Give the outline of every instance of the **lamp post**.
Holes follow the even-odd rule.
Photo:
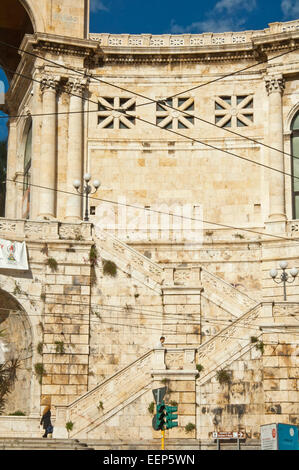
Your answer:
[[[89,220],[89,195],[94,194],[96,193],[100,185],[100,181],[95,179],[93,183],[94,191],[91,185],[89,183],[91,179],[91,175],[87,172],[84,176],[84,180],[85,184],[83,185],[83,189],[81,192],[79,189],[81,185],[81,184],[80,180],[76,180],[72,183],[77,192],[82,195],[85,199],[85,214],[84,221],[88,222]]]
[[[280,269],[281,267],[282,272],[280,276],[280,280],[276,280],[277,274],[278,276],[278,272],[276,269],[272,269],[269,273],[270,277],[272,278],[274,282],[278,284],[283,283],[284,295],[284,301],[286,301],[286,283],[292,283],[294,282],[297,275],[298,275],[299,271],[297,268],[293,268],[289,271],[292,277],[291,279],[289,275],[286,271],[288,264],[286,261],[282,261],[279,263]]]

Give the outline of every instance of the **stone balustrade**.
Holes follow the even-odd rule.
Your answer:
[[[252,43],[255,38],[266,37],[275,34],[299,31],[299,20],[282,23],[271,23],[267,29],[255,31],[227,32],[223,33],[184,34],[176,35],[159,35],[143,34],[139,35],[121,34],[117,35],[113,34],[101,34],[91,33],[89,36],[90,40],[97,41],[101,47],[139,47],[164,48],[199,47],[227,45],[239,45]]]

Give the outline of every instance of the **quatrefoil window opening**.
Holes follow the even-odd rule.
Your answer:
[[[238,95],[236,96],[220,96],[215,98],[215,123],[220,127],[244,127],[252,125],[254,119],[253,106],[253,95],[246,96],[242,95],[243,96]]]
[[[98,124],[101,128],[112,129],[130,129],[135,126],[136,118],[136,102],[135,98],[117,97],[100,97],[98,107]]]
[[[189,97],[175,97],[173,98],[164,99],[160,98],[158,103],[156,105],[156,123],[159,127],[167,129],[186,129],[194,127],[194,119],[193,115],[194,107],[194,99]],[[186,112],[187,114],[183,113]]]

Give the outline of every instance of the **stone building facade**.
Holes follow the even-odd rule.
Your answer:
[[[9,130],[6,217],[0,220],[0,238],[27,242],[30,270],[21,274],[0,269],[0,326],[7,329],[3,350],[5,355],[22,355],[22,365],[4,415],[0,417],[0,435],[36,434],[41,406],[52,403],[56,436],[67,436],[66,421],[75,423],[69,436],[87,439],[153,440],[160,436],[152,428],[148,407],[153,400],[152,389],[168,384],[167,400],[179,403],[179,427],[167,432],[167,439],[211,441],[213,430],[245,431],[249,439],[259,439],[260,425],[279,421],[298,425],[298,329],[299,309],[298,278],[287,287],[287,298],[284,302],[282,286],[274,283],[267,273],[285,259],[291,267],[298,267],[299,222],[298,159],[299,100],[298,57],[299,21],[271,24],[265,30],[193,35],[116,35],[88,33],[89,1],[54,0],[50,2],[3,0],[6,14],[0,21],[0,62],[11,81],[3,109],[10,114]],[[86,171],[101,181],[100,190],[90,198],[90,222],[83,222],[83,199],[74,191],[73,180],[82,180]],[[165,349],[155,347],[162,332],[166,337]],[[26,417],[7,416],[18,408],[26,412]],[[191,423],[195,428],[187,433],[185,427]]]

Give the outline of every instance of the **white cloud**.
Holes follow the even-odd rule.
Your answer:
[[[90,0],[90,10],[92,13],[96,13],[99,11],[109,11],[108,7],[105,6],[102,0]]]
[[[299,1],[297,0],[282,0],[281,4],[281,8],[284,15],[284,19],[288,18],[289,19],[295,19],[299,18]]]
[[[239,28],[244,25],[246,21],[246,17],[244,17],[244,11],[249,13],[256,8],[256,0],[247,0],[247,4],[242,0],[219,0],[211,10],[206,13],[204,18],[200,21],[196,21],[186,26],[181,26],[176,24],[175,20],[171,20],[171,32],[174,34],[192,33],[211,32],[222,32],[235,31]],[[242,16],[239,15],[242,11]]]
[[[243,1],[245,0],[221,0],[216,3],[216,4],[213,9],[213,13],[218,12],[233,13],[235,10],[240,9],[250,12],[253,11],[256,7],[256,0],[250,0],[246,2]]]

